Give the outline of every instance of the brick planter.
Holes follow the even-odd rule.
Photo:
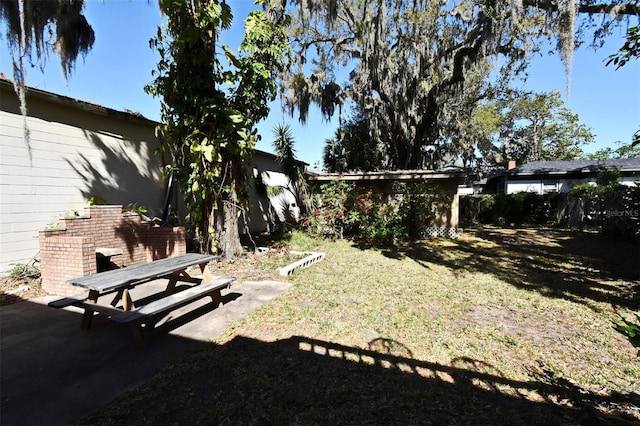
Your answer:
[[[79,288],[66,284],[69,279],[98,272],[98,256],[102,255],[101,262],[111,267],[123,267],[186,253],[186,235],[184,227],[158,227],[143,221],[138,214],[123,214],[121,205],[109,205],[107,206],[87,206],[82,215],[59,219],[56,228],[39,231],[39,238],[42,281],[42,289],[52,294],[66,296],[80,292]]]

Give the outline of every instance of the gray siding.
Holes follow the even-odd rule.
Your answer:
[[[29,134],[28,141],[24,134],[24,121],[19,111],[17,98],[10,85],[2,82],[0,89],[0,272],[5,272],[15,263],[25,263],[38,254],[38,231],[72,210],[81,211],[89,196],[99,196],[111,204],[132,204],[145,205],[155,213],[161,212],[164,193],[161,159],[153,152],[159,145],[154,135],[154,122],[131,115],[37,91],[27,97],[28,116],[26,121]]]

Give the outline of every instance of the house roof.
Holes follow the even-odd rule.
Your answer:
[[[632,173],[636,172],[640,172],[640,158],[633,158],[631,159],[590,160],[562,161],[539,161],[527,163],[505,172],[505,176],[523,176],[546,175],[588,174],[592,174],[603,168],[610,169],[618,169],[622,172]]]
[[[308,176],[311,181],[330,181],[334,180],[353,181],[382,181],[401,180],[405,181],[410,180],[443,180],[447,179],[460,178],[464,176],[466,172],[458,170],[452,171],[446,170],[442,171],[422,170],[401,170],[397,171],[367,172],[354,172],[341,174],[339,173],[327,173]]]
[[[74,107],[86,111],[105,116],[109,116],[116,117],[127,120],[140,121],[153,125],[157,125],[158,123],[145,117],[140,113],[128,110],[124,111],[120,111],[97,104],[61,95],[35,88],[27,86],[26,91],[27,97],[32,97]],[[0,72],[0,87],[14,91],[13,81]]]
[[[154,120],[149,119],[137,112],[129,110],[121,111],[110,108],[97,104],[85,101],[27,86],[26,93],[28,97],[33,97],[76,108],[101,115],[115,117],[131,121],[138,121],[152,126],[156,126],[161,123]],[[8,89],[14,92],[13,81],[2,73],[0,73],[0,88]],[[276,159],[276,155],[268,152],[257,150],[253,150],[257,154]],[[308,166],[308,163],[299,160],[299,163]]]

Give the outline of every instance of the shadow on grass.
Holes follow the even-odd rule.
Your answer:
[[[99,412],[83,420],[82,424],[401,424],[621,424],[634,420],[631,413],[640,407],[638,396],[595,394],[556,377],[536,365],[538,379],[531,381],[511,380],[484,361],[465,358],[455,359],[448,365],[412,359],[399,342],[384,339],[373,342],[367,350],[298,336],[272,342],[266,342],[242,336],[237,336],[222,346],[208,345],[168,368],[143,387],[122,396]]]
[[[456,273],[469,272],[490,274],[519,288],[533,290],[549,297],[565,299],[584,304],[596,310],[598,302],[632,310],[640,310],[640,246],[636,243],[606,239],[599,234],[554,230],[493,230],[470,231],[472,236],[455,240],[432,239],[398,246],[381,251],[385,256],[396,259],[407,257],[428,268],[429,264],[444,265]]]

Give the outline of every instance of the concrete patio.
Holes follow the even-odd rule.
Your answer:
[[[0,311],[0,422],[3,426],[24,425],[61,425],[77,422],[123,393],[135,388],[149,379],[166,364],[209,340],[216,338],[230,324],[286,291],[292,283],[272,281],[235,283],[231,288],[222,292],[226,304],[216,309],[207,297],[171,312],[159,321],[155,329],[145,333],[146,344],[142,347],[136,346],[128,327],[117,326],[102,315],[95,316],[90,330],[80,329],[82,311],[76,306],[57,310],[46,305],[59,297],[46,296],[5,306]],[[135,288],[131,293],[134,300],[140,300],[165,288],[167,280],[156,280]]]

